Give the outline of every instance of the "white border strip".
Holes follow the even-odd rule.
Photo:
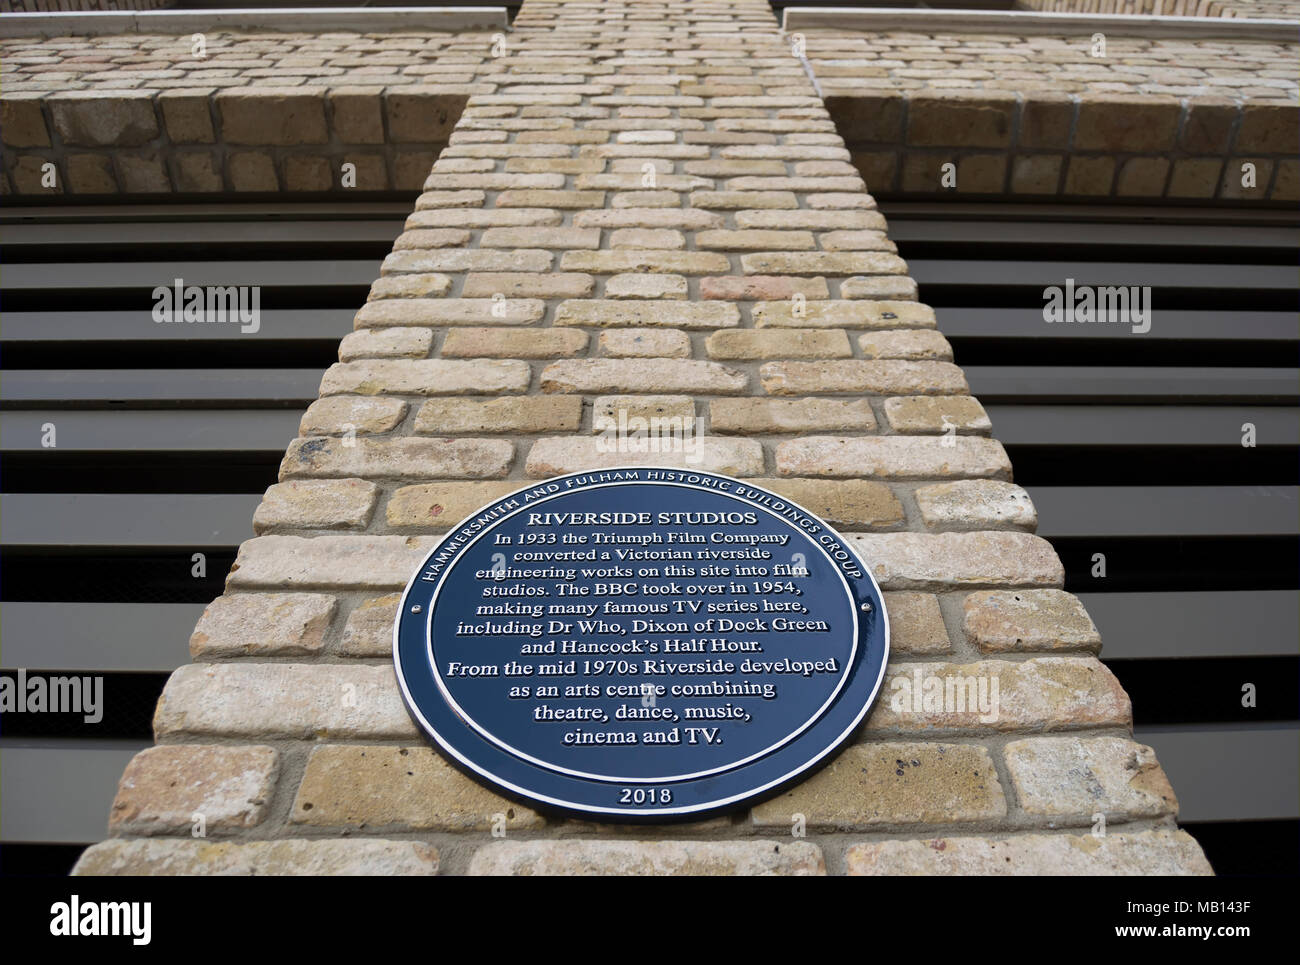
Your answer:
[[[786,7],[783,28],[786,32],[818,28],[881,32],[954,33],[1089,35],[1100,32],[1123,37],[1190,40],[1214,38],[1292,44],[1300,43],[1300,21],[1262,19],[1099,14],[1028,11],[871,8]]]
[[[263,30],[312,33],[340,30],[366,33],[425,30],[447,32],[509,28],[506,7],[411,7],[267,8],[192,10],[115,11],[59,13],[8,13],[0,16],[0,37],[11,38],[137,34],[185,34],[223,30]]]

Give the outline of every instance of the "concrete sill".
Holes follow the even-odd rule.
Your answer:
[[[790,7],[785,9],[783,29],[788,32],[818,28],[880,32],[951,33],[973,33],[1015,35],[1087,35],[1103,33],[1119,36],[1175,40],[1220,39],[1291,44],[1300,43],[1300,21],[1233,18],[1067,13],[1028,11],[870,8]]]
[[[271,8],[50,13],[11,13],[0,17],[0,36],[9,38],[135,34],[179,34],[241,30],[263,30],[311,33],[330,31],[354,31],[360,33],[423,31],[446,32],[507,29],[508,23],[506,7],[393,7],[385,8]]]

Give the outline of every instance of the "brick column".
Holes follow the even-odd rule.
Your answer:
[[[83,856],[79,872],[407,872],[1176,873],[1209,871],[1198,845],[1175,827],[1176,799],[1150,749],[1132,742],[1129,698],[1096,656],[1100,642],[1049,544],[1033,535],[1035,512],[925,305],[811,82],[761,0],[525,2],[494,76],[495,92],[473,95],[371,292],[254,519],[259,535],[242,546],[223,595],[205,613],[191,642],[195,662],[172,675],[154,718],[158,744],[131,762],[111,814],[112,837]],[[404,709],[390,665],[396,594],[441,533],[479,505],[534,478],[630,462],[686,466],[745,476],[799,500],[854,537],[885,588],[895,646],[891,676],[855,743],[814,778],[747,812],[686,825],[628,828],[546,817],[497,796],[454,771],[423,741]],[[667,454],[610,453],[599,430],[618,414],[699,417],[708,428],[698,446]],[[981,716],[932,704],[924,681],[961,675],[998,686],[998,712]]]

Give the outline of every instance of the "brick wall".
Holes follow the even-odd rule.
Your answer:
[[[489,62],[489,33],[354,34],[232,33],[219,31],[206,35],[203,57],[195,57],[192,36],[160,35],[11,39],[0,42],[5,91],[0,97],[0,134],[4,146],[1,191],[35,198],[57,194],[81,195],[341,191],[349,162],[355,191],[418,190],[470,94],[493,92],[496,84],[476,82],[476,72]],[[52,185],[42,180],[43,164],[55,162],[60,175]]]
[[[172,675],[155,715],[156,745],[130,763],[111,812],[110,839],[88,850],[79,874],[163,872],[635,873],[1207,873],[1199,846],[1175,825],[1176,799],[1150,749],[1132,741],[1129,698],[1097,657],[1100,641],[1049,544],[1033,535],[1035,513],[917,290],[821,101],[764,2],[525,2],[493,93],[473,94],[372,290],[254,519],[259,535],[242,546],[223,595],[208,608],[190,643],[195,662]],[[674,827],[620,827],[549,817],[502,799],[453,770],[421,738],[402,705],[389,657],[397,593],[440,533],[495,495],[553,474],[635,461],[690,466],[749,477],[804,503],[853,537],[885,588],[894,646],[890,675],[964,673],[998,678],[1002,710],[998,719],[894,707],[890,682],[851,746],[824,770],[787,793],[738,814]],[[707,423],[702,458],[603,452],[593,433],[617,412],[698,415]]]
[[[1296,45],[1227,41],[1154,40],[1107,35],[1102,57],[1090,37],[886,34],[823,30],[805,30],[807,56],[838,127],[869,186],[878,193],[996,195],[1084,198],[1117,202],[1164,198],[1184,203],[1214,199],[1293,206],[1300,197],[1300,110],[1297,105]],[[942,165],[955,164],[956,185],[941,182]],[[1254,164],[1253,185],[1243,183],[1243,164]]]
[[[1000,195],[1128,200],[1161,198],[1289,205],[1300,199],[1298,44],[1107,37],[1104,56],[1096,56],[1091,37],[884,33],[808,29],[805,36],[808,61],[857,166],[874,192],[913,195]],[[35,200],[52,195],[136,195],[417,190],[467,98],[542,86],[510,70],[511,58],[494,57],[489,33],[207,33],[204,57],[195,57],[190,34],[1,40],[0,191]],[[945,163],[955,164],[955,187],[940,181]],[[1243,164],[1254,164],[1253,182],[1243,183]],[[59,170],[53,185],[44,176],[48,162]],[[1295,19],[1296,0],[1285,0],[1286,15]],[[354,181],[344,188],[345,164]]]

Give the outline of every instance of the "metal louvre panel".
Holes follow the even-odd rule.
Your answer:
[[[104,677],[106,706],[120,711],[93,727],[42,719],[48,734],[32,736],[14,725],[0,742],[4,780],[3,842],[83,843],[100,838],[116,784],[130,756],[147,745],[153,707],[170,670],[189,661],[188,638],[208,601],[217,596],[238,544],[253,535],[251,517],[321,380],[409,210],[405,201],[359,219],[332,205],[137,206],[82,210],[42,209],[37,224],[12,207],[0,213],[5,269],[0,281],[6,305],[0,339],[6,371],[0,384],[0,457],[4,464],[0,538],[7,564],[0,618],[4,667]],[[145,294],[180,277],[188,285],[263,285],[259,331],[245,334],[236,325],[166,325],[155,323]],[[206,559],[206,577],[192,578],[195,553]],[[56,447],[42,442],[47,424],[57,427]]]
[[[1001,205],[900,204],[881,206],[896,241],[992,421],[1040,515],[1040,534],[1056,543],[1067,568],[1067,588],[1080,594],[1103,635],[1104,656],[1134,698],[1138,739],[1152,743],[1180,793],[1183,821],[1295,820],[1295,718],[1242,724],[1196,690],[1217,679],[1234,694],[1242,681],[1286,678],[1271,661],[1296,659],[1298,630],[1295,570],[1284,565],[1297,532],[1295,464],[1300,455],[1294,255],[1299,231],[1275,212],[1165,211]],[[251,515],[319,382],[410,206],[397,204],[82,206],[0,211],[5,311],[0,340],[6,370],[0,383],[1,537],[10,559],[0,617],[5,666],[105,674],[142,709],[110,739],[4,737],[5,812],[41,817],[0,828],[4,840],[85,842],[100,837],[114,783],[137,743],[122,736],[149,723],[150,693],[183,661],[194,620],[220,588],[229,556],[251,532]],[[136,296],[177,277],[189,284],[265,285],[260,332],[246,337],[234,326],[157,325]],[[1071,277],[1080,284],[1152,286],[1153,327],[1142,336],[1121,325],[1045,324],[1040,291]],[[95,784],[84,808],[47,808],[13,779],[17,775]],[[1191,571],[1233,576],[1232,588],[1189,586]],[[1088,560],[1096,550],[1108,553],[1110,582],[1090,577]],[[208,581],[188,577],[192,553],[208,553]],[[40,443],[46,423],[57,424],[57,448]],[[1255,426],[1257,448],[1240,445],[1246,423]],[[1172,694],[1167,700],[1149,685],[1154,672]],[[80,578],[88,569],[108,574],[99,586]],[[60,598],[38,597],[33,586],[46,582]]]
[[[99,839],[118,777],[134,752],[148,745],[153,708],[170,671],[189,660],[188,639],[206,604],[218,595],[239,543],[253,535],[251,517],[321,380],[396,235],[400,234],[410,203],[359,206],[359,218],[334,205],[133,206],[0,211],[5,311],[0,336],[5,370],[0,385],[0,536],[6,564],[0,619],[4,668],[103,678],[106,717],[94,726],[56,714],[11,721],[0,743],[5,779],[1,837],[6,845],[78,843]],[[190,285],[263,285],[259,331],[251,335],[232,325],[162,325],[152,318],[150,291],[179,277]],[[196,578],[195,558],[202,558],[207,570]]]
[[[882,205],[890,231],[955,354],[1039,513],[1039,533],[1054,543],[1066,567],[1066,588],[1079,594],[1102,635],[1104,659],[1133,699],[1136,739],[1151,744],[1180,795],[1180,820],[1223,852],[1275,821],[1284,836],[1300,816],[1296,687],[1300,610],[1297,604],[1297,465],[1300,461],[1300,330],[1295,309],[1300,281],[1294,268],[1300,239],[1293,214],[1273,213],[1251,220],[1241,212],[1085,207],[902,203]],[[1043,289],[1074,284],[1151,286],[1151,330],[1138,334],[1132,325],[1045,322]],[[1260,687],[1259,707],[1242,707],[1243,683]],[[1106,577],[1095,576],[1098,553],[1107,564]]]

